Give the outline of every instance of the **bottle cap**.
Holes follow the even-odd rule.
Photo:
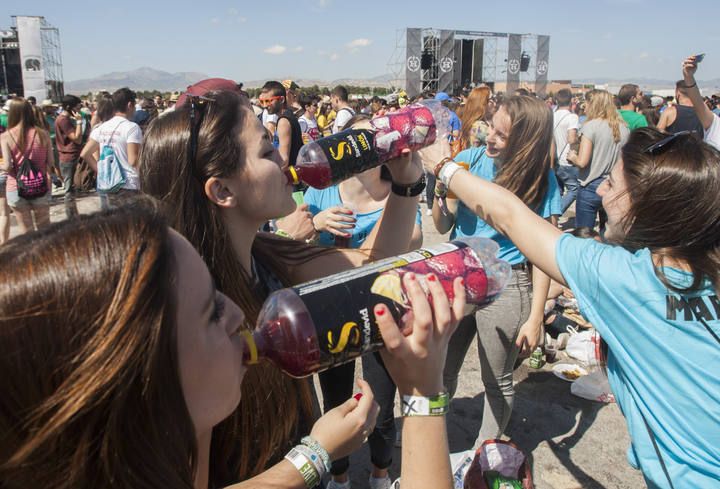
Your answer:
[[[258,352],[256,343],[252,334],[249,330],[242,330],[240,332],[244,338],[246,346],[244,356],[244,363],[247,365],[254,365],[258,363]]]
[[[286,171],[286,175],[293,185],[298,185],[300,182],[297,172],[293,166],[288,166],[287,170]]]

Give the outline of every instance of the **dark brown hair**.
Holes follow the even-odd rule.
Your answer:
[[[548,191],[548,174],[551,164],[551,146],[553,138],[553,124],[552,113],[544,102],[534,97],[521,95],[509,97],[501,104],[509,114],[511,121],[511,127],[504,153],[508,156],[500,165],[494,182],[511,191],[532,209],[537,209]]]
[[[704,277],[710,278],[716,290],[720,291],[720,186],[720,152],[708,144],[700,141],[692,135],[684,135],[669,143],[667,149],[654,156],[647,153],[645,149],[668,135],[649,128],[641,128],[632,132],[628,142],[622,149],[624,171],[630,203],[630,211],[624,219],[625,236],[621,244],[628,249],[648,249],[663,261],[667,259],[683,260],[689,264],[693,274],[693,283],[685,290],[669,282],[659,269],[659,276],[671,289],[679,291],[700,289]]]
[[[197,450],[194,430],[180,384],[175,327],[175,268],[169,242],[169,228],[150,203],[143,203],[58,223],[38,232],[18,236],[0,249],[0,390],[0,488],[44,487],[61,489],[193,487],[194,462]],[[49,249],[63,251],[48,254]]]
[[[245,150],[239,142],[237,130],[246,115],[240,108],[246,98],[233,92],[221,91],[206,94],[215,101],[206,103],[198,137],[197,152],[194,166],[190,167],[188,155],[190,135],[190,103],[156,120],[147,133],[140,157],[142,189],[165,204],[171,226],[186,237],[204,259],[219,289],[242,308],[250,325],[254,325],[260,308],[266,297],[256,288],[251,287],[252,279],[240,264],[218,207],[205,196],[204,184],[210,176],[227,177],[243,170]],[[291,380],[269,363],[249,369],[242,384],[242,400],[236,413],[214,430],[211,454],[211,484],[224,485],[253,476],[264,470],[279,452],[287,448],[301,415],[310,416],[311,400],[306,380]],[[288,260],[303,260],[316,252],[305,244],[259,232],[253,246],[253,256],[288,285]]]
[[[27,142],[26,138],[28,130],[32,128],[40,128],[37,123],[33,107],[26,99],[19,97],[15,97],[10,100],[8,114],[7,129],[9,130],[19,126],[19,133],[16,141],[19,152],[25,151]]]

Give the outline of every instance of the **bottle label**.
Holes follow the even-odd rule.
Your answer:
[[[323,369],[342,363],[368,352],[381,348],[383,344],[372,309],[379,303],[385,304],[400,327],[404,327],[411,305],[402,286],[402,276],[409,271],[417,275],[421,285],[425,284],[424,276],[432,272],[437,276],[450,300],[454,297],[452,281],[457,277],[465,277],[468,303],[481,304],[486,300],[487,288],[487,277],[482,263],[472,248],[460,241],[440,244],[377,262],[359,269],[354,269],[335,275],[330,281],[326,278],[309,282],[294,288],[304,303],[316,329],[320,352],[320,364]]]
[[[378,156],[374,148],[374,135],[372,131],[363,129],[349,129],[315,141],[320,146],[330,165],[332,181],[342,181],[356,174],[377,166],[379,162]]]

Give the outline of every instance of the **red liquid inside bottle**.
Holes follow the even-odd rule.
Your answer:
[[[371,122],[372,129],[349,129],[309,143],[301,148],[294,166],[288,168],[286,174],[289,181],[296,186],[301,181],[315,188],[322,189],[400,156],[405,149],[416,151],[432,144],[439,138],[447,137],[449,121],[449,112],[439,101],[429,100],[409,105],[398,111],[373,118]]]
[[[383,303],[387,306],[399,326],[405,330],[411,307],[402,284],[402,275],[413,272],[427,291],[426,275],[430,273],[436,275],[450,300],[454,297],[453,281],[457,277],[464,277],[468,304],[480,307],[498,298],[512,271],[507,263],[496,258],[497,246],[493,241],[482,238],[468,238],[405,254],[294,287],[281,290],[271,294],[259,314],[257,327],[252,333],[246,332],[245,364],[252,365],[265,357],[292,377],[303,377],[352,360],[362,355],[383,348],[383,342],[372,311],[376,304]]]

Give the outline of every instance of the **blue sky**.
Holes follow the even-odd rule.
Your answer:
[[[0,12],[0,28],[10,26],[10,15],[41,15],[60,30],[66,81],[90,77],[113,71],[124,71],[146,66],[172,72],[193,71],[232,78],[238,81],[287,77],[330,80],[340,78],[368,78],[390,72],[387,66],[395,51],[397,31],[409,26],[505,32],[550,34],[551,38],[549,77],[555,79],[652,77],[672,80],[679,77],[681,60],[689,53],[708,53],[697,77],[701,79],[720,78],[720,0],[687,0],[683,2],[664,0],[566,0],[488,2],[479,0],[434,1],[420,0],[412,2],[361,0],[189,1],[183,0],[137,1],[55,1],[3,0]]]

